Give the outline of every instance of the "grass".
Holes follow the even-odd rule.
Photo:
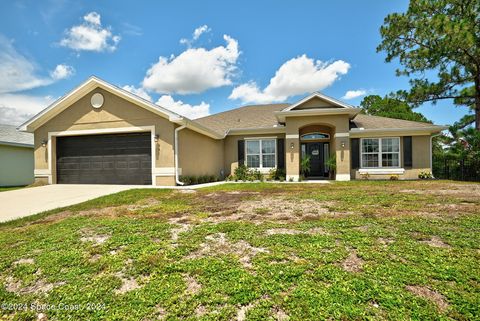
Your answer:
[[[40,312],[55,320],[152,320],[156,319],[247,320],[321,320],[325,319],[346,320],[475,320],[480,316],[480,275],[478,271],[480,235],[480,185],[445,181],[389,182],[357,181],[324,185],[259,183],[255,184],[229,184],[203,189],[193,193],[150,189],[125,191],[66,208],[47,212],[0,225],[0,320],[36,320]]]
[[[14,186],[10,187],[11,186],[7,187],[0,187],[0,192],[2,192],[14,190],[18,189],[25,188],[25,186]]]

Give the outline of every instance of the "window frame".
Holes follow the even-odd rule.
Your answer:
[[[366,137],[360,139],[360,164],[362,169],[373,169],[377,168],[388,169],[397,169],[402,168],[402,154],[401,137]],[[398,145],[399,149],[398,152],[382,152],[382,139],[395,139],[398,141]],[[366,139],[374,139],[378,141],[378,152],[363,152],[363,141]],[[383,161],[382,154],[398,154],[398,166],[383,166]],[[370,167],[364,166],[364,162],[363,155],[378,155],[378,166],[374,167]]]
[[[315,132],[310,132],[300,135],[300,140],[303,141],[309,142],[310,141],[318,141],[329,140],[330,138],[330,134],[325,132],[317,131],[313,131]],[[319,138],[314,138],[308,139],[310,138],[304,138],[304,136],[311,135],[317,135],[315,134],[324,135],[327,137]]]
[[[247,167],[255,169],[268,171],[272,169],[277,168],[278,164],[277,163],[277,137],[260,137],[256,138],[245,138],[244,141],[245,141],[244,152],[245,157],[244,158],[244,163]],[[248,154],[247,151],[247,142],[249,141],[259,141],[259,154]],[[263,143],[261,142],[265,140],[272,141],[274,141],[274,153],[263,153],[262,150]],[[259,167],[252,167],[248,166],[248,162],[247,161],[248,155],[259,155]],[[274,167],[264,167],[263,164],[263,155],[274,155]]]

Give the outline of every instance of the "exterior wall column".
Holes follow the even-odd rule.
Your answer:
[[[285,158],[286,170],[286,180],[289,181],[289,180],[298,181],[299,179],[300,170],[299,166],[300,162],[300,143],[298,131],[297,133],[291,134],[286,134]]]
[[[350,146],[349,132],[345,133],[335,133],[335,142],[334,140],[336,155],[336,181],[349,181],[351,177]]]

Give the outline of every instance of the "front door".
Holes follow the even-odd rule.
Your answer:
[[[302,157],[306,156],[310,156],[310,171],[308,175],[310,177],[324,177],[328,176],[328,170],[326,166],[326,158],[328,158],[328,152],[329,144],[322,142],[311,142],[309,143],[304,143],[302,147],[302,151],[304,151],[304,155]]]

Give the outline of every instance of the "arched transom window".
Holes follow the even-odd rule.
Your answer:
[[[307,141],[310,140],[329,139],[330,137],[331,136],[327,133],[319,132],[311,132],[313,133],[308,133],[301,135],[301,140]]]

